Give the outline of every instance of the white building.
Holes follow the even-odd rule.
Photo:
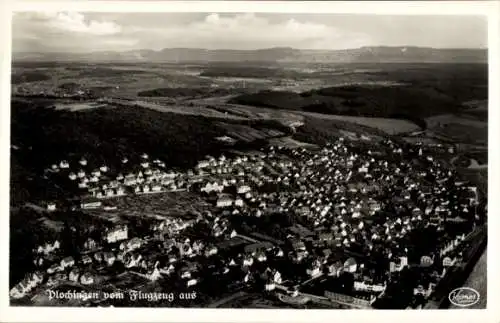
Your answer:
[[[118,226],[108,231],[106,235],[106,239],[108,243],[112,243],[128,239],[128,227],[125,225],[121,225],[123,226]]]
[[[227,196],[223,196],[219,198],[216,203],[217,207],[228,207],[232,205],[233,203],[233,199]]]

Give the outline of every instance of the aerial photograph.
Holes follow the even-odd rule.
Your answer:
[[[285,309],[485,309],[487,302],[488,74],[488,22],[486,16],[262,13],[84,12],[13,12],[10,115],[9,306],[50,307],[132,307]]]

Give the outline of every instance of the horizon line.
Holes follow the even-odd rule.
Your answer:
[[[69,54],[83,54],[100,53],[111,52],[120,53],[136,51],[145,51],[160,52],[166,50],[190,50],[213,51],[240,51],[245,52],[279,49],[284,49],[306,51],[338,51],[353,50],[367,48],[411,48],[424,49],[447,50],[488,50],[488,47],[436,47],[428,46],[406,45],[372,45],[368,46],[364,46],[334,49],[322,49],[300,48],[288,46],[282,46],[268,47],[249,49],[223,48],[214,48],[212,49],[200,47],[166,47],[161,49],[141,48],[121,50],[108,50],[86,51],[60,51],[62,50],[32,51],[27,50],[19,51],[13,50],[12,53],[43,53],[62,54],[60,53]]]

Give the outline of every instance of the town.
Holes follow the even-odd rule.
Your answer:
[[[340,137],[324,146],[296,148],[269,146],[260,150],[243,152],[233,151],[217,156],[208,156],[188,171],[169,169],[165,163],[146,152],[139,156],[123,156],[119,170],[94,162],[90,156],[57,161],[47,167],[43,176],[72,194],[70,199],[27,203],[26,210],[38,218],[39,228],[33,228],[37,242],[32,248],[33,268],[10,292],[11,299],[40,305],[47,304],[47,290],[78,290],[88,293],[130,291],[195,294],[197,298],[172,301],[143,301],[145,306],[182,306],[237,307],[238,296],[245,292],[260,295],[268,308],[281,306],[323,308],[370,308],[397,300],[406,308],[422,308],[449,273],[465,263],[486,223],[486,209],[477,188],[462,178],[447,162],[455,153],[453,145],[400,143],[387,138],[364,146],[362,142]],[[100,299],[73,300],[77,306],[127,306],[127,299]]]

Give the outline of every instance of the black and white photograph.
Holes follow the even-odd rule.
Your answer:
[[[10,307],[155,308],[342,310],[364,309],[383,310],[487,309],[488,301],[488,131],[489,75],[488,16],[476,15],[261,12],[120,12],[118,4],[116,11],[30,10],[12,12],[11,24],[10,116],[9,189],[8,303]]]

